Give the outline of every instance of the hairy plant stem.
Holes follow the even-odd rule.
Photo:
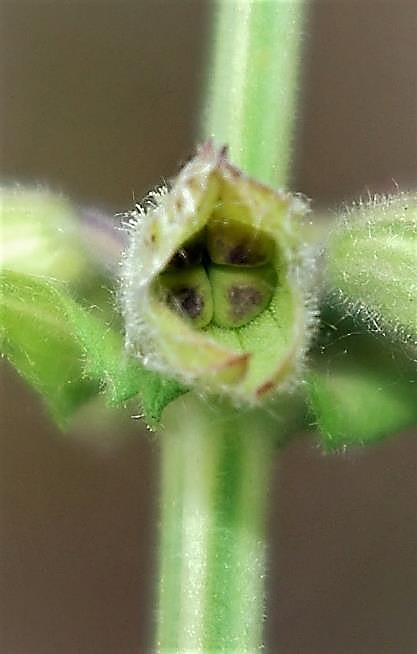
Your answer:
[[[175,652],[199,654],[206,653],[252,653],[261,649],[264,610],[265,540],[265,513],[273,436],[277,429],[276,423],[258,412],[239,412],[227,406],[212,406],[190,393],[174,401],[164,413],[164,432],[161,438],[162,456],[162,510],[157,651],[164,654]]]
[[[291,165],[293,133],[295,125],[299,66],[305,16],[308,3],[303,0],[217,0],[213,34],[213,43],[209,52],[210,64],[207,70],[206,92],[201,112],[202,120],[199,136],[213,139],[219,145],[228,144],[232,161],[248,173],[266,183],[282,187],[287,185]]]
[[[189,393],[173,402],[164,413],[164,431],[161,436],[162,460],[160,577],[157,642],[157,651],[163,654],[177,652],[183,654],[251,654],[262,649],[262,626],[264,615],[265,538],[264,530],[269,470],[273,438],[277,430],[276,422],[260,411],[238,411],[228,406],[206,402]],[[306,4],[305,0],[217,0],[206,85],[198,137],[229,145],[231,160],[260,181],[283,187],[287,186],[291,160],[292,138],[296,112],[297,78],[302,40],[301,36]]]

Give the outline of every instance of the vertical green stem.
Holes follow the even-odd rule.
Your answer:
[[[264,529],[269,467],[275,424],[264,413],[257,411],[238,411],[228,406],[205,402],[190,393],[174,401],[167,409],[164,416],[165,428],[161,437],[162,457],[162,510],[157,651],[161,653],[204,654],[212,653],[251,654],[262,649],[262,628],[264,609],[265,538]],[[301,48],[304,9],[307,4],[304,0],[217,0],[206,87],[199,137],[213,139],[217,145],[229,144],[231,160],[250,174],[267,183],[285,187],[288,181],[295,116],[298,66]]]
[[[225,406],[213,407],[189,393],[172,403],[165,413],[165,430],[161,436],[162,458],[162,534],[160,558],[160,576],[157,651],[164,654],[175,652],[199,654],[206,653],[253,653],[261,649],[264,611],[265,537],[265,512],[274,423],[257,412],[238,412]]]
[[[207,71],[206,91],[203,101],[200,133],[203,138],[211,138],[219,145],[228,144],[232,161],[263,182],[286,187],[290,170],[292,142],[296,114],[297,86],[304,20],[307,4],[306,0],[217,0],[213,32],[209,55],[210,59]]]

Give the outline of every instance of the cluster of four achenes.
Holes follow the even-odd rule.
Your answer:
[[[212,323],[222,327],[230,328],[243,326],[252,320],[266,309],[272,297],[276,282],[276,272],[271,263],[274,257],[274,242],[267,234],[237,221],[218,218],[209,220],[204,230],[181,247],[174,255],[165,269],[158,277],[155,288],[162,301],[185,318],[191,321],[196,328],[203,328]]]

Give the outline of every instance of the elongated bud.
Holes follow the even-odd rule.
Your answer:
[[[400,193],[391,197],[377,197],[366,203],[355,205],[331,233],[327,246],[326,259],[326,280],[332,304],[341,306],[353,316],[359,316],[367,321],[371,330],[381,334],[386,334],[409,345],[415,350],[417,346],[417,194]]]
[[[144,207],[129,214],[130,243],[123,266],[121,300],[126,324],[127,346],[148,367],[207,392],[224,394],[238,401],[255,404],[296,379],[311,334],[314,315],[314,303],[311,298],[311,262],[302,245],[300,220],[308,208],[302,200],[287,193],[275,191],[247,177],[228,162],[225,150],[218,151],[206,143],[172,183],[171,190],[162,189],[150,196]]]
[[[88,282],[99,276],[115,276],[125,242],[125,233],[117,228],[117,221],[98,210],[77,207],[64,197],[41,187],[27,187],[18,185],[0,186],[0,220],[2,241],[0,251],[0,268],[26,274],[49,277],[72,284],[75,287],[85,287]]]
[[[86,249],[83,245],[79,227],[80,221],[77,211],[66,199],[45,189],[21,186],[0,187],[0,219],[2,234],[2,246],[0,250],[0,267],[17,272],[48,276],[65,281],[71,282],[88,274],[88,259]]]

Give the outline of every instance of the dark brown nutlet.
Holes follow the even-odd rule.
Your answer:
[[[169,271],[163,273],[157,278],[156,285],[156,292],[162,301],[174,311],[178,313],[183,317],[190,320],[196,327],[201,328],[207,325],[211,322],[213,313],[212,294],[210,284],[206,272],[202,266],[194,266],[183,270]]]
[[[276,274],[272,266],[247,269],[225,266],[211,265],[208,271],[213,297],[213,322],[219,326],[230,328],[243,326],[261,314],[267,307],[271,300],[276,284]]]
[[[246,224],[236,221],[214,218],[209,221],[207,228],[207,247],[210,258],[215,264],[250,267],[258,267],[272,261],[274,253],[274,244],[271,238],[265,233]]]

